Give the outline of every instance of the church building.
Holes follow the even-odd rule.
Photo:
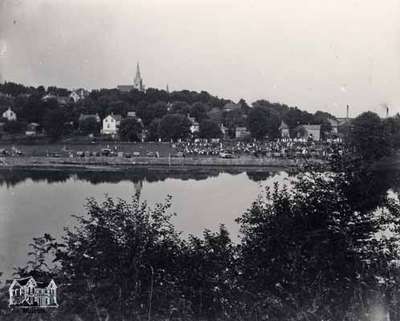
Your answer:
[[[145,91],[145,87],[142,76],[141,75],[139,63],[137,63],[136,74],[133,83],[133,85],[118,85],[117,87],[119,91],[124,92],[129,92],[134,89],[144,92]]]

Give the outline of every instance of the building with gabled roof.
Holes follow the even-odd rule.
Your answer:
[[[281,138],[290,138],[290,133],[289,126],[282,120],[280,125],[279,128]]]
[[[9,306],[18,307],[58,307],[57,298],[57,287],[53,279],[49,281],[41,282],[37,281],[31,276],[23,278],[13,280],[9,288]]]
[[[2,115],[2,117],[8,120],[9,121],[13,121],[17,120],[17,116],[15,112],[10,108],[12,107],[9,107]]]
[[[319,141],[321,137],[321,125],[312,125],[306,124],[308,125],[301,125],[297,126],[295,130],[298,139],[299,138],[305,139],[309,140],[310,139],[314,141]]]
[[[83,88],[78,88],[80,89],[75,89],[70,93],[69,98],[75,103],[77,103],[79,101],[88,97],[90,93],[89,92],[89,91]]]
[[[145,91],[145,87],[143,79],[141,75],[139,63],[137,63],[136,74],[133,83],[133,85],[118,85],[117,88],[119,91],[124,92],[129,92],[134,89],[144,92]]]
[[[92,118],[96,120],[96,122],[100,123],[101,121],[100,117],[98,113],[94,114],[85,114],[81,113],[79,117],[78,121],[81,122],[87,119],[91,119]]]
[[[227,103],[223,106],[223,110],[227,112],[229,112],[235,110],[241,110],[242,106],[241,103],[235,103],[231,101]]]
[[[117,115],[111,114],[109,115],[103,119],[102,134],[107,135],[115,135],[118,133],[118,129],[122,119],[122,117],[121,115]]]
[[[196,117],[192,117],[189,115],[187,115],[187,117],[190,122],[190,132],[193,134],[197,132],[199,132],[200,128],[199,121],[198,123],[196,119],[194,118]]]

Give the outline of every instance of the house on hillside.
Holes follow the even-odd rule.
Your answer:
[[[27,125],[25,133],[26,136],[36,136],[38,134],[38,130],[40,126],[38,123],[32,122]]]
[[[113,114],[109,115],[103,119],[102,134],[109,135],[115,135],[118,133],[118,129],[122,119],[122,116],[120,115],[116,115]]]
[[[89,91],[85,90],[87,89],[80,88],[78,89],[73,90],[69,96],[70,99],[75,103],[79,102],[79,101],[88,97],[89,95]]]
[[[2,117],[8,120],[9,121],[15,121],[17,120],[17,116],[15,112],[9,107],[4,113],[3,111]]]
[[[295,129],[296,135],[296,137],[299,138],[308,140],[319,141],[321,137],[321,125],[300,125]]]
[[[190,132],[193,134],[200,131],[198,130],[200,129],[199,124],[195,118],[196,117],[192,117],[189,115],[187,115],[187,117],[189,120],[191,124],[190,127]]]
[[[240,103],[229,102],[227,103],[223,106],[223,110],[226,112],[229,112],[235,110],[241,110],[242,106]]]
[[[57,96],[53,94],[49,93],[42,97],[41,100],[46,102],[50,100],[56,100],[58,104],[63,106],[68,104],[70,101],[70,96]]]
[[[33,277],[25,277],[27,278],[14,279],[11,284],[9,288],[9,307],[20,307],[58,307],[57,298],[57,287],[53,279],[49,281],[41,282],[36,281]]]
[[[279,128],[281,138],[290,138],[290,133],[289,126],[282,120],[280,125]]]
[[[235,128],[235,138],[238,139],[244,138],[250,136],[250,133],[246,127],[240,127],[240,126]]]
[[[81,113],[78,120],[80,124],[83,120],[84,121],[88,119],[92,119],[96,120],[97,123],[100,123],[101,121],[101,119],[98,113],[94,114],[83,114]]]
[[[143,120],[139,117],[137,115],[135,111],[128,111],[127,114],[127,118],[131,118],[135,119],[140,122],[142,126],[144,126],[143,124]]]

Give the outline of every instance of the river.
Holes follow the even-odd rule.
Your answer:
[[[238,239],[239,229],[234,220],[241,215],[267,186],[272,186],[274,182],[287,183],[291,180],[286,173],[281,171],[268,171],[256,172],[208,170],[193,170],[185,172],[155,171],[141,169],[121,172],[113,171],[102,172],[67,170],[8,170],[0,171],[0,270],[8,278],[13,271],[13,267],[23,265],[27,262],[28,245],[34,237],[48,233],[59,238],[63,235],[63,227],[75,225],[71,214],[85,214],[84,206],[86,198],[93,197],[99,201],[103,200],[106,194],[113,197],[118,197],[128,200],[139,191],[141,200],[146,200],[150,206],[157,202],[163,202],[168,195],[172,195],[172,209],[177,215],[173,220],[176,229],[186,235],[190,234],[201,235],[204,229],[216,230],[220,224],[224,224],[230,232],[233,239]]]

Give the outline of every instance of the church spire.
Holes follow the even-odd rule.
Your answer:
[[[137,62],[136,77],[135,75],[134,84],[134,88],[140,91],[144,91],[145,89],[143,81],[140,70],[139,62]]]

